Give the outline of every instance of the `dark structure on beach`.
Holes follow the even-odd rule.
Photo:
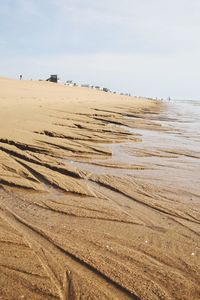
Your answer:
[[[45,80],[48,81],[56,83],[58,82],[58,76],[56,75],[49,75],[51,76],[47,79]]]

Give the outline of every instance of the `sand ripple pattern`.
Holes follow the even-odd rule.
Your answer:
[[[107,159],[112,159],[112,152],[105,144],[128,141],[134,144],[141,141],[141,136],[129,132],[126,128],[141,128],[160,131],[166,129],[154,122],[160,111],[160,106],[153,102],[144,101],[132,107],[131,100],[121,99],[117,105],[98,105],[92,101],[86,110],[85,103],[79,111],[67,109],[64,100],[57,108],[53,105],[38,110],[38,124],[28,121],[29,127],[22,133],[22,128],[18,128],[11,134],[0,132],[0,299],[125,299],[139,299],[152,300],[163,299],[196,300],[200,298],[200,267],[199,262],[200,216],[199,195],[185,190],[179,190],[154,184],[136,176],[141,170],[145,171],[149,166],[144,164],[132,163],[124,164],[111,160],[106,164]],[[95,167],[92,173],[81,167],[82,162]],[[103,174],[95,172],[96,167],[106,168]],[[125,170],[134,171],[134,176],[130,173],[118,175]],[[184,155],[170,150],[166,154]],[[74,162],[81,163],[78,167]],[[52,88],[48,82],[47,88]]]

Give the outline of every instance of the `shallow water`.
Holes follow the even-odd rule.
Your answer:
[[[75,166],[91,173],[102,174],[109,174],[118,176],[127,175],[133,175],[161,185],[167,186],[171,185],[178,188],[184,188],[185,190],[199,194],[200,176],[200,101],[172,101],[164,104],[166,105],[159,115],[149,115],[150,119],[168,129],[163,131],[130,128],[123,126],[128,131],[134,134],[136,133],[142,135],[142,142],[137,143],[133,142],[105,145],[112,150],[112,158],[106,160],[108,164],[115,162],[120,162],[121,164],[138,165],[146,166],[144,170],[140,169],[131,169],[101,166],[92,164],[96,164],[104,162],[101,160],[96,160],[91,163],[78,162],[72,161]],[[128,121],[131,121],[130,116]]]
[[[162,119],[162,124],[165,124],[174,129],[176,129],[182,131],[182,136],[184,135],[186,137],[190,139],[200,141],[200,101],[191,101],[193,100],[187,101],[182,101],[178,100],[180,101],[173,101],[167,104],[167,111],[161,113],[161,117],[166,117],[169,119],[163,120]],[[186,144],[188,144],[188,140],[185,140]]]

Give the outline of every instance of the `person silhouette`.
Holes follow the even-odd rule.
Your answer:
[[[22,80],[22,75],[20,75],[20,80]]]

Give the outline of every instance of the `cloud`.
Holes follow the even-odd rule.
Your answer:
[[[198,81],[199,76],[200,28],[199,12],[200,6],[199,0],[122,0],[105,0],[97,1],[87,0],[83,1],[79,0],[1,0],[0,5],[0,32],[1,36],[0,51],[2,59],[0,64],[2,75],[14,75],[23,72],[28,77],[46,77],[52,72],[60,73],[64,79],[70,78],[81,81],[100,83],[115,89],[129,90],[134,93],[152,96],[163,96],[174,95],[178,97],[199,97],[200,91]]]
[[[8,1],[7,9],[9,8],[9,18],[1,22],[6,26],[6,30],[2,30],[2,35],[9,34],[16,48],[34,53],[38,52],[43,53],[50,51],[57,53],[80,53],[84,52],[93,53],[103,52],[130,53],[136,53],[167,54],[189,50],[193,52],[195,48],[200,47],[200,42],[198,35],[200,28],[200,23],[197,12],[200,7],[199,1],[180,0],[170,1],[151,0],[153,1],[126,0],[122,1],[116,0],[107,1],[103,0],[98,2],[89,0],[82,1],[78,0],[45,0],[41,1],[37,0],[18,0],[13,2],[14,6]]]

